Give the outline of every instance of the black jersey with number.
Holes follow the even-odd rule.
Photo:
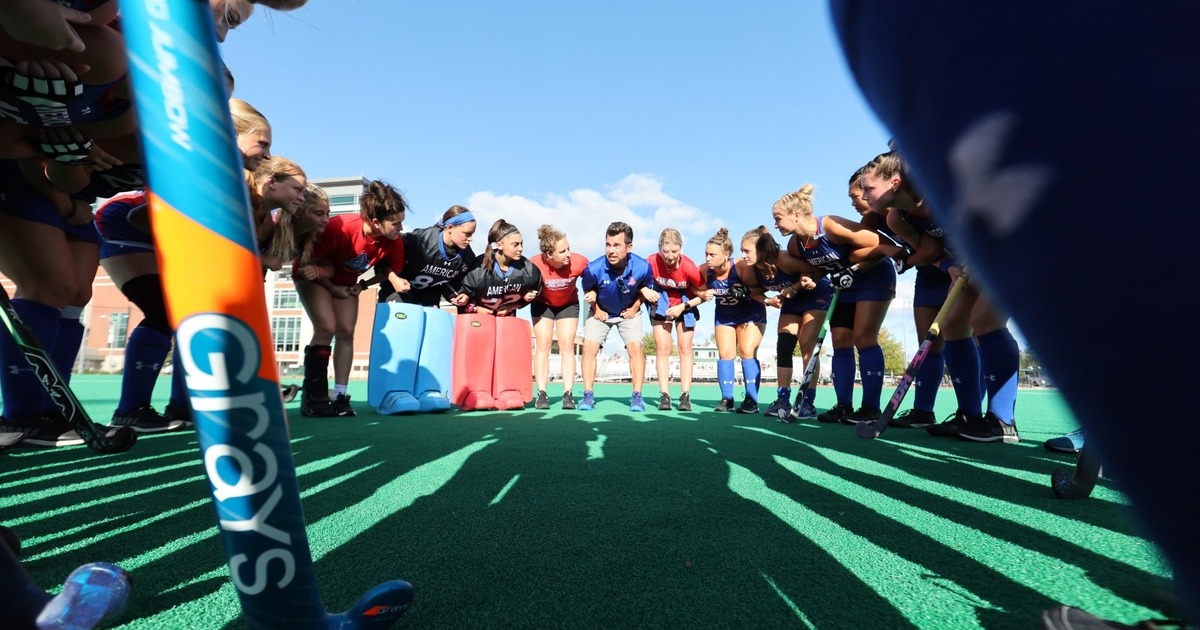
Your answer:
[[[540,291],[542,284],[541,271],[525,257],[510,263],[507,273],[501,271],[498,265],[494,263],[488,268],[478,266],[467,273],[462,286],[463,292],[469,294],[471,303],[494,311],[502,309],[515,309],[526,305],[523,296],[530,291]]]
[[[469,246],[462,251],[444,244],[441,229],[436,226],[417,229],[402,235],[405,247],[405,268],[397,274],[410,282],[412,289],[400,296],[402,301],[425,306],[437,306],[443,296],[449,298],[458,293],[465,274],[477,265],[476,256]],[[391,292],[390,283],[384,282],[381,286],[380,299],[384,301]]]

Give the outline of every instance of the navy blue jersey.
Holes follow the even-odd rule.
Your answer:
[[[494,261],[490,267],[477,266],[467,273],[462,282],[462,291],[470,296],[470,303],[495,311],[520,308],[527,303],[522,296],[531,291],[540,291],[542,282],[540,270],[525,258],[511,262],[507,271],[502,270],[499,264]]]
[[[449,298],[458,293],[465,275],[479,264],[477,257],[469,246],[461,251],[445,244],[439,227],[431,226],[414,230],[402,235],[405,247],[405,265],[403,270],[396,270],[399,275],[410,282],[412,289],[400,296],[402,301],[425,306],[437,306],[442,296]],[[381,299],[386,298],[385,292],[387,283],[381,286]]]
[[[749,292],[739,275],[736,264],[731,264],[730,269],[725,279],[717,279],[711,267],[706,272],[707,287],[713,291],[715,306],[714,320],[717,325],[735,325],[748,322],[765,322],[766,318],[765,305],[749,296]]]
[[[583,291],[597,290],[597,305],[612,318],[621,318],[620,313],[634,304],[638,298],[638,294],[643,287],[654,287],[654,274],[647,260],[630,252],[624,266],[619,269],[613,269],[603,255],[589,263],[581,278]]]

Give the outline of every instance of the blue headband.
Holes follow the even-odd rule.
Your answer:
[[[476,221],[475,216],[469,211],[467,211],[456,215],[446,220],[440,221],[438,223],[439,227],[445,228],[446,227],[464,224],[464,223]]]

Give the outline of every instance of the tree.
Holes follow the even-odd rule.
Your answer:
[[[648,333],[643,336],[642,344],[643,342],[643,351],[646,356],[655,356],[657,347],[656,342],[652,333]]]
[[[907,359],[904,352],[903,344],[892,335],[888,329],[882,328],[879,334],[879,344],[883,351],[885,363],[885,372],[892,374],[902,374],[907,367]]]
[[[1031,352],[1027,349],[1021,351],[1020,356],[1020,367],[1022,370],[1038,368],[1041,364],[1038,358]]]

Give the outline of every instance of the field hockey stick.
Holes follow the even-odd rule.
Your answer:
[[[839,286],[835,289],[828,307],[822,317],[820,328],[813,353],[806,366],[801,380],[796,399],[798,403],[796,407],[786,411],[780,409],[779,414],[780,422],[791,423],[799,419],[797,410],[810,388],[815,386],[814,382],[817,377],[817,369],[819,365],[820,353],[829,328],[829,319],[836,307],[843,288]]]
[[[1075,468],[1061,467],[1054,470],[1052,474],[1052,488],[1056,497],[1062,499],[1081,499],[1089,497],[1097,482],[1101,467],[1101,460],[1094,448],[1086,443],[1080,450]]]
[[[118,453],[130,450],[137,438],[136,433],[129,427],[110,428],[94,423],[57,369],[52,359],[37,341],[33,332],[17,313],[6,291],[0,286],[0,317],[41,383],[60,412],[88,447],[99,453]]]
[[[916,354],[909,364],[893,395],[875,423],[860,421],[855,425],[858,437],[872,439],[879,437],[887,428],[891,420],[895,415],[908,390],[915,381],[918,373],[938,336],[953,305],[961,293],[967,282],[966,275],[960,275],[953,283],[946,298],[925,335]]]
[[[150,190],[148,196],[162,280],[187,388],[205,468],[211,487],[221,538],[247,626],[254,628],[389,628],[411,604],[414,589],[406,582],[394,580],[373,588],[345,613],[329,614],[321,602],[304,521],[280,389],[246,184],[229,110],[222,63],[217,55],[211,3],[201,0],[127,0],[122,3],[122,23]]]

